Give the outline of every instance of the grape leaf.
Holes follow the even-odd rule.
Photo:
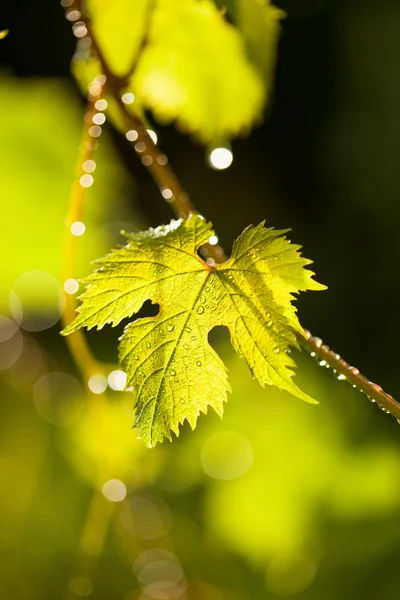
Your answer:
[[[139,103],[153,111],[155,116],[162,122],[175,121],[180,128],[207,143],[221,137],[237,135],[260,119],[271,84],[273,68],[261,74],[247,55],[246,44],[239,30],[225,20],[214,4],[210,0],[177,2],[173,0],[159,0],[152,18],[147,41],[132,77],[132,88]],[[274,63],[276,52],[280,13],[276,10],[270,14],[271,27],[274,31],[269,48]]]
[[[276,54],[275,49],[277,45],[280,31],[279,24],[280,19],[286,18],[285,12],[275,6],[268,0],[230,0],[226,7],[228,14],[238,28],[245,39],[249,55],[252,61],[266,77],[270,77],[275,64]]]
[[[248,132],[253,125],[261,121],[263,110],[271,91],[278,39],[283,12],[269,5],[251,13],[248,19],[244,9],[237,10],[237,26],[228,22],[212,0],[158,0],[154,2],[147,0],[119,0],[112,3],[101,0],[88,0],[87,9],[94,34],[110,69],[117,75],[126,77],[126,90],[134,94],[135,102],[126,109],[140,114],[149,109],[161,123],[175,122],[180,129],[207,144]],[[78,41],[77,52],[72,63],[72,70],[82,88],[86,88],[92,78],[101,71],[100,63],[87,46],[82,47]],[[261,47],[258,53],[254,52],[255,44],[260,41],[262,35]],[[256,32],[251,34],[254,22],[258,22]],[[110,114],[115,121],[115,110]]]
[[[129,73],[139,51],[145,32],[149,12],[152,10],[153,0],[115,0],[111,2],[107,0],[86,0],[87,9],[89,13],[94,34],[99,41],[108,65],[115,75],[123,77]]]
[[[229,387],[225,366],[208,342],[208,333],[214,326],[223,325],[229,328],[232,344],[238,354],[245,359],[253,375],[263,385],[275,385],[306,401],[315,402],[292,381],[294,362],[287,352],[289,346],[297,347],[296,332],[302,332],[292,301],[295,293],[308,289],[318,290],[326,288],[312,279],[312,272],[304,268],[310,261],[300,256],[299,246],[290,243],[284,236],[286,232],[264,227],[264,223],[245,229],[234,244],[231,258],[224,263],[210,266],[198,256],[197,249],[213,236],[211,225],[198,215],[193,215],[187,220],[171,221],[170,225],[134,234],[125,234],[129,242],[98,261],[99,268],[86,279],[87,286],[76,320],[62,332],[66,335],[83,326],[101,328],[108,323],[115,325],[138,311],[147,299],[161,306],[157,317],[138,319],[128,324],[121,339],[119,351],[121,368],[127,373],[127,384],[135,393],[136,421],[140,435],[150,447],[166,438],[171,439],[171,431],[178,435],[179,424],[186,419],[194,429],[199,412],[206,412],[209,404],[221,416]]]

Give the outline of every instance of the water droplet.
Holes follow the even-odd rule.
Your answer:
[[[205,292],[209,292],[210,291],[210,287],[208,286],[206,287],[205,288]]]
[[[172,332],[174,330],[175,326],[174,324],[171,324],[167,326],[167,330],[170,332]]]
[[[186,327],[185,330],[185,331],[190,333],[192,330],[190,327]]]
[[[315,358],[316,357],[316,353],[315,352],[311,352],[311,357]]]
[[[192,336],[191,339],[191,341],[194,341],[198,338],[196,336]]]
[[[267,316],[267,319],[270,319],[271,315],[272,314],[268,312],[266,316]]]
[[[135,355],[134,358],[135,360],[139,360],[139,356],[137,355]]]
[[[147,341],[146,346],[149,350],[151,348],[151,344],[148,342]]]
[[[188,344],[184,344],[184,348],[187,349],[189,349],[189,345]]]
[[[204,312],[204,308],[203,306],[199,306],[197,309],[197,313],[200,314],[202,314]]]
[[[325,360],[321,360],[320,359],[319,364],[321,367],[326,366],[326,364],[327,364]]]
[[[202,365],[202,363],[199,359],[196,363],[197,366],[201,367]]]
[[[171,370],[171,376],[175,377],[174,376],[176,375],[176,371],[175,370]]]
[[[280,350],[277,346],[274,350],[275,353],[278,354],[280,353]]]
[[[180,399],[181,404],[185,404],[185,399],[183,398]]]
[[[201,300],[200,300],[203,305],[206,301],[206,297],[202,296],[204,297],[201,297]]]

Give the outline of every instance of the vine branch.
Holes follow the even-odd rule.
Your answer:
[[[79,18],[84,24],[92,43],[91,46],[100,63],[102,71],[106,77],[108,89],[120,110],[127,130],[136,132],[134,151],[140,157],[142,164],[146,166],[158,187],[163,198],[168,201],[176,215],[180,218],[186,219],[190,214],[198,212],[169,164],[166,156],[155,143],[139,117],[130,111],[122,99],[123,92],[129,82],[127,77],[119,78],[112,72],[95,36],[92,29],[90,20],[85,11],[82,0],[75,0],[75,5],[79,13]],[[298,343],[314,356],[328,365],[337,373],[339,379],[346,380],[366,394],[369,399],[376,402],[382,409],[391,414],[400,421],[400,404],[391,396],[383,391],[381,387],[367,379],[356,368],[351,366],[319,339],[306,330],[305,335],[297,334]],[[205,249],[209,261],[219,263],[224,262],[227,258],[221,246],[206,244]],[[138,56],[132,63],[137,64]]]
[[[82,223],[84,201],[87,188],[81,184],[81,178],[87,174],[83,167],[84,163],[92,159],[98,143],[90,134],[90,130],[93,125],[93,118],[97,111],[95,104],[100,98],[103,86],[99,81],[92,91],[95,93],[89,94],[87,108],[84,116],[81,140],[76,167],[76,171],[70,195],[66,224],[64,243],[63,271],[62,276],[64,282],[74,281],[76,276],[76,266],[78,250],[79,238],[73,231],[74,224]],[[83,332],[78,330],[66,339],[71,353],[84,378],[88,380],[93,375],[99,372],[98,364],[89,347]],[[65,307],[62,317],[63,328],[69,325],[75,317],[76,301],[75,296],[64,288]]]

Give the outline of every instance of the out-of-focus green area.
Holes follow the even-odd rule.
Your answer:
[[[57,77],[28,77],[14,56],[19,75],[4,70],[0,79],[1,282],[0,301],[0,598],[7,600],[68,600],[85,597],[101,600],[270,600],[287,597],[309,600],[398,600],[400,584],[400,428],[394,420],[308,357],[296,354],[299,384],[321,403],[312,407],[274,389],[262,390],[230,348],[226,335],[218,329],[211,338],[226,362],[233,390],[222,421],[213,413],[201,417],[194,433],[185,426],[178,440],[148,450],[133,431],[132,395],[110,389],[89,396],[59,334],[62,246],[69,191],[74,175],[83,109],[72,83]],[[234,162],[226,172],[213,172],[204,165],[204,152],[168,129],[158,131],[161,142],[202,212],[213,221],[225,246],[249,223],[266,218],[271,225],[293,227],[293,241],[304,243],[306,256],[314,257],[319,280],[331,286],[324,294],[306,294],[300,304],[300,320],[395,396],[400,397],[398,358],[399,164],[400,133],[397,110],[399,104],[400,10],[393,1],[330,0],[283,0],[278,5],[288,13],[280,55],[275,102],[268,125],[256,132],[250,141],[233,144]],[[92,270],[88,262],[121,241],[118,230],[142,228],[171,218],[167,206],[162,206],[145,173],[131,163],[130,147],[105,128],[96,159],[95,183],[88,192],[76,277]],[[95,355],[113,364],[119,328],[88,335]],[[31,66],[28,47],[21,45],[27,73],[41,71]],[[52,39],[52,27],[40,39]]]

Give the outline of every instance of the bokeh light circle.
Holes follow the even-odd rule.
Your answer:
[[[160,498],[144,495],[138,495],[130,498],[120,515],[121,522],[125,529],[131,534],[141,539],[148,540],[156,539],[165,536],[169,531],[171,527],[171,515],[167,506]]]
[[[45,420],[54,425],[62,427],[70,425],[78,419],[82,412],[84,403],[83,389],[80,383],[75,377],[63,372],[52,372],[41,377],[35,384],[33,388],[33,398],[34,404],[38,412]]]
[[[252,446],[246,438],[236,431],[223,431],[212,435],[205,443],[201,452],[201,463],[206,474],[215,479],[222,480],[231,480],[242,476],[251,468],[253,461],[253,455]]]
[[[4,339],[4,341],[0,342],[0,371],[8,369],[12,367],[16,363],[20,356],[22,352],[24,343],[23,338],[21,332],[18,328],[11,337]],[[3,334],[3,338],[9,335],[11,327],[7,325],[6,330]]]
[[[0,314],[0,343],[8,340],[14,336],[18,329],[18,325],[15,321],[4,316]]]
[[[63,311],[65,303],[60,282],[52,275],[46,271],[34,270],[23,273],[15,282],[13,286],[13,290],[20,301],[20,308],[18,309],[20,313],[20,325],[22,329],[29,331],[41,331],[50,328],[58,322]]]
[[[124,483],[117,479],[108,480],[103,486],[102,491],[103,495],[111,502],[120,502],[124,500],[127,494],[127,489]]]
[[[228,168],[232,164],[233,160],[233,153],[229,148],[225,147],[217,147],[212,150],[207,156],[208,164],[214,169],[219,170],[223,170]]]

